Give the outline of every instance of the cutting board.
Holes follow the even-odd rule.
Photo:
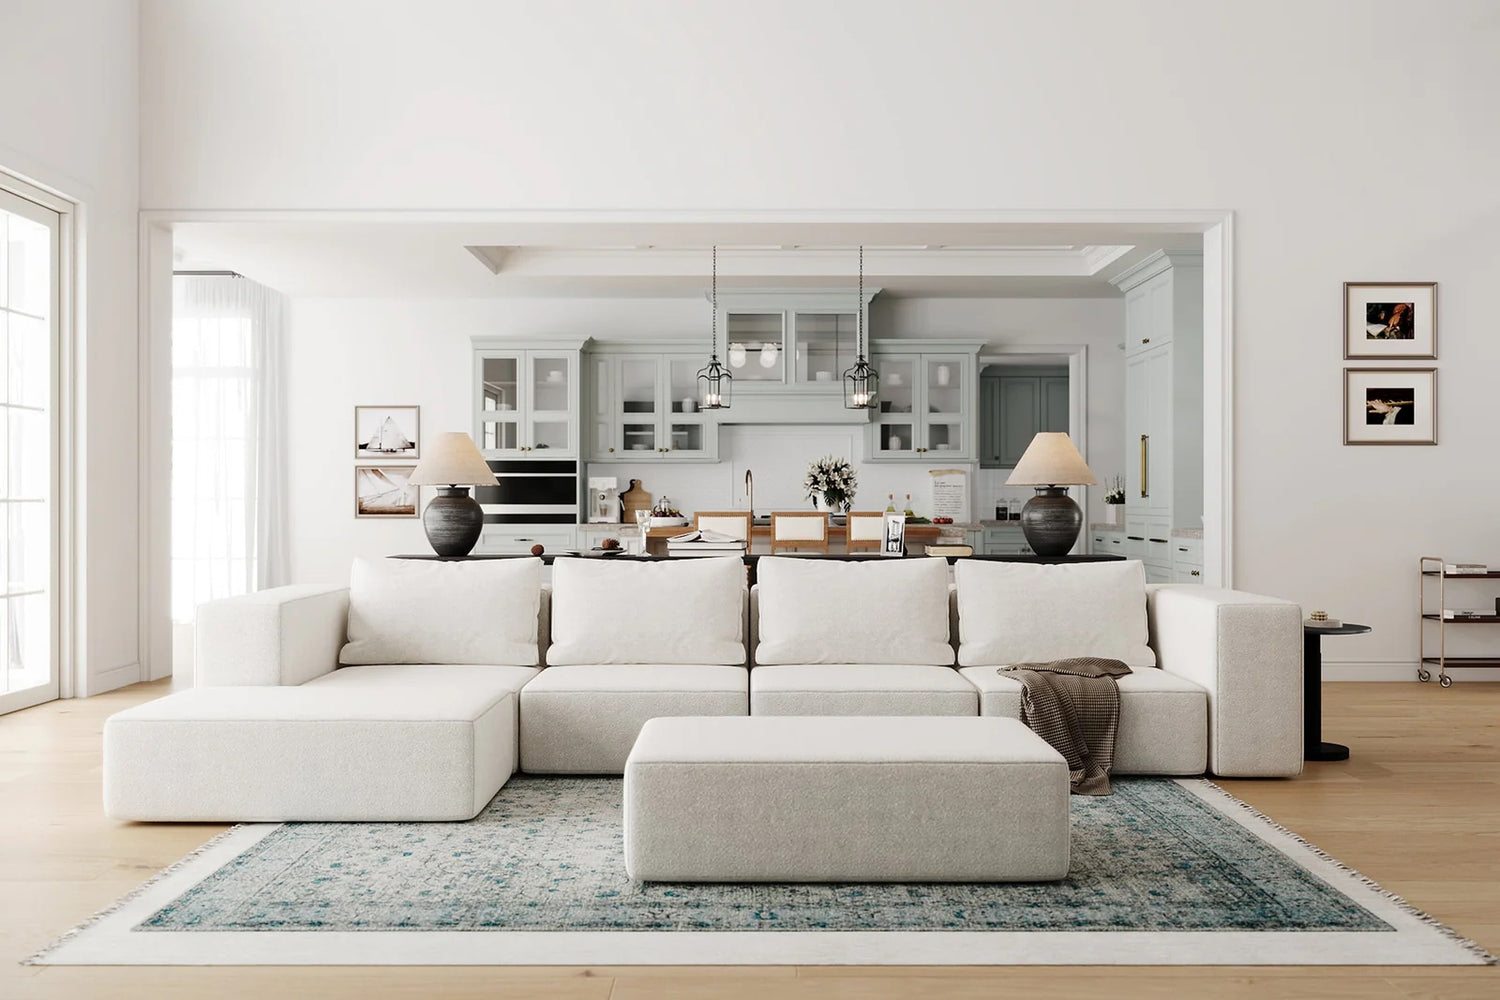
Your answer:
[[[634,526],[636,522],[636,510],[650,511],[653,505],[653,495],[642,488],[640,479],[631,479],[629,488],[621,494],[622,512],[622,519],[625,524]]]

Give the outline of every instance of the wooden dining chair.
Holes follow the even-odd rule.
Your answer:
[[[752,516],[751,511],[702,511],[695,513],[694,528],[700,530],[707,530],[745,540],[748,544],[751,538]]]
[[[771,517],[771,553],[784,549],[817,549],[826,554],[828,550],[828,516],[824,511],[797,511],[793,512],[772,512]]]
[[[851,553],[867,551],[879,552],[883,549],[884,531],[884,511],[850,511],[846,516],[846,552]]]

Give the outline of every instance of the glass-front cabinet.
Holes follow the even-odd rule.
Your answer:
[[[582,342],[553,345],[522,346],[489,338],[474,338],[476,387],[475,440],[487,458],[524,457],[567,459],[579,456],[580,359]]]
[[[590,459],[596,461],[717,460],[717,428],[711,416],[698,410],[697,372],[707,359],[700,353],[683,353],[683,345],[637,344],[612,346],[600,344],[589,356],[592,395]]]
[[[865,329],[868,337],[868,303],[880,289],[867,289],[862,305],[853,292],[828,291],[810,292],[762,292],[720,296],[719,326],[723,334],[724,360],[734,378],[735,392],[791,387],[842,393],[842,374],[855,363],[858,309],[865,308]]]
[[[872,344],[872,363],[880,374],[877,411],[872,422],[868,458],[874,461],[930,461],[972,462],[976,456],[977,358],[982,342],[891,340]]]

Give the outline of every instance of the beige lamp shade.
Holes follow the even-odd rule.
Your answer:
[[[1099,485],[1097,481],[1067,434],[1062,432],[1043,432],[1036,434],[1007,480],[1007,485],[1028,485],[1039,486],[1062,485]]]
[[[416,465],[407,481],[412,485],[443,486],[472,485],[498,485],[498,481],[470,436],[461,432],[446,432],[438,435],[427,448],[425,456]]]

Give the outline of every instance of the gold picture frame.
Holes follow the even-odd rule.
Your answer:
[[[1344,372],[1344,445],[1437,445],[1437,368],[1346,368]]]
[[[1349,360],[1437,360],[1437,282],[1345,282],[1344,287],[1344,359]]]

